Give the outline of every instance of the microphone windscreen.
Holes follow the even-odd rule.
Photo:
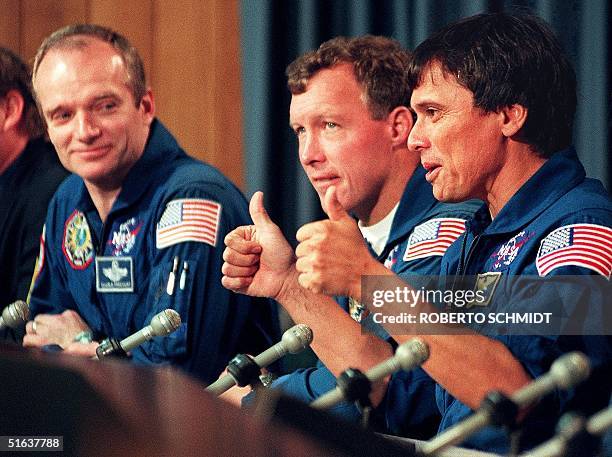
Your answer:
[[[181,322],[181,318],[177,311],[170,309],[166,309],[153,317],[150,324],[153,330],[154,336],[164,336],[169,334],[173,332],[180,326]]]

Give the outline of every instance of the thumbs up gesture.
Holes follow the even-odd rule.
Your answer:
[[[355,220],[349,215],[338,200],[335,185],[327,189],[324,199],[324,210],[330,219],[306,224],[297,231],[296,238],[300,242],[296,250],[297,259],[296,268],[299,274],[298,280],[300,285],[316,293],[324,293],[330,295],[341,295],[359,297],[361,289],[361,276],[366,270],[368,264],[373,261],[377,262],[371,256]]]
[[[293,270],[293,266],[295,259],[292,249],[279,228],[270,218],[264,206],[262,192],[256,192],[251,199],[249,206],[249,211],[254,224],[236,228],[227,235],[224,240],[226,247],[223,254],[224,263],[222,267],[222,284],[228,289],[249,295],[276,298],[281,290],[284,281]]]

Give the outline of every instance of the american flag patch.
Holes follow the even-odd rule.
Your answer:
[[[612,270],[612,228],[593,224],[574,224],[558,228],[546,236],[542,241],[537,255],[536,262],[537,269],[540,276],[545,276],[554,269],[563,266],[578,266],[590,269],[604,276],[609,280]]]
[[[156,247],[160,249],[180,243],[190,241],[203,242],[215,247],[221,211],[221,205],[213,201],[202,199],[179,199],[168,202],[160,220],[157,224],[156,235]]]
[[[403,258],[404,262],[432,256],[443,256],[446,250],[465,230],[465,220],[456,218],[436,218],[419,225],[414,229],[408,240],[408,245]]]

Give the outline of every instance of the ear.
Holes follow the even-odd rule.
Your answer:
[[[514,104],[509,106],[508,106],[501,109],[500,113],[502,121],[502,126],[501,130],[504,136],[511,137],[517,134],[523,126],[526,121],[528,113],[527,108],[519,104]]]
[[[409,134],[413,126],[413,119],[412,114],[408,108],[403,106],[397,106],[388,116],[389,126],[390,126],[393,144],[406,146]]]
[[[152,90],[148,88],[142,98],[140,103],[140,107],[139,107],[142,111],[144,117],[147,124],[151,124],[155,115],[155,104],[153,95]]]
[[[19,91],[15,90],[9,90],[3,98],[2,105],[3,103],[4,117],[0,127],[3,132],[17,127],[22,120],[25,103],[23,97]]]

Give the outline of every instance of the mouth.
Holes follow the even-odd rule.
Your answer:
[[[93,159],[106,155],[111,148],[109,144],[104,146],[100,146],[74,150],[71,152],[74,154],[80,156],[84,158]]]
[[[441,169],[442,168],[440,164],[435,163],[431,162],[422,162],[422,166],[426,169],[427,172],[425,177],[428,182],[432,183],[438,175]]]
[[[312,183],[317,189],[326,188],[332,185],[337,185],[341,179],[336,175],[327,174],[329,175],[319,175],[310,177]]]

